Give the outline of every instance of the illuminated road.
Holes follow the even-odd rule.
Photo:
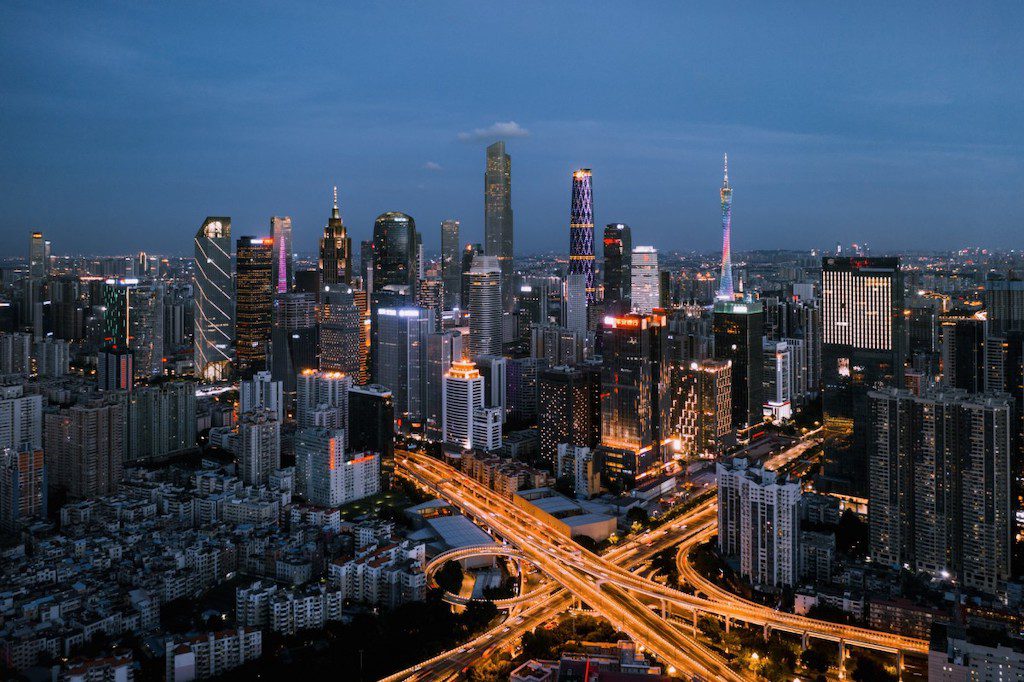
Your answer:
[[[417,453],[403,452],[396,456],[396,472],[435,491],[517,546],[542,571],[655,655],[672,671],[698,674],[708,679],[741,680],[741,676],[727,667],[722,659],[667,622],[619,584],[636,579],[628,571],[584,550],[570,538],[553,533],[551,528],[513,505],[511,501],[482,486],[442,462]],[[602,576],[606,572],[616,579],[608,580]],[[653,583],[637,579],[648,586]]]
[[[711,592],[706,596],[690,595],[639,577],[603,558],[585,551],[568,538],[553,534],[550,528],[504,498],[443,463],[417,453],[403,453],[399,460],[400,473],[434,490],[517,546],[548,575],[647,647],[669,665],[681,671],[693,671],[704,676],[735,678],[735,672],[720,669],[720,658],[709,659],[692,638],[672,628],[637,599],[637,595],[656,599],[667,608],[686,611],[695,615],[704,613],[754,625],[889,652],[927,652],[927,641],[817,620],[782,612],[744,600],[725,591]],[[702,511],[710,510],[712,503],[708,503]],[[713,525],[704,531],[713,532]]]

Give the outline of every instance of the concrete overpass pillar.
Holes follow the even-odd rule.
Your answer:
[[[726,633],[729,633],[731,628],[731,619],[728,615],[726,616],[725,617],[725,629]]]
[[[903,677],[902,676],[904,668],[904,654],[902,649],[897,651],[897,678],[899,682],[902,682]]]
[[[693,634],[696,638],[698,629],[698,611],[695,609],[693,609],[692,614],[693,618],[692,622],[693,626]]]
[[[764,626],[763,631],[763,637],[765,642],[768,642],[770,638],[770,626],[767,622]]]
[[[809,633],[806,631],[804,631],[801,636],[801,645],[802,649],[806,650],[809,646]]]
[[[846,647],[845,640],[840,639],[839,644],[839,675],[840,679],[845,679],[845,665],[848,653]]]
[[[667,618],[667,606],[666,601],[663,597],[659,600],[661,615],[662,618]]]

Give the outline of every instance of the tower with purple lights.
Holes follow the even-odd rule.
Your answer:
[[[573,172],[570,226],[570,249],[568,275],[583,274],[585,281],[587,304],[594,303],[595,296],[594,226],[592,196],[592,174],[590,169],[583,168]]]
[[[720,300],[733,300],[735,292],[733,281],[731,254],[731,214],[732,190],[729,184],[728,171],[728,156],[724,154],[724,175],[723,184],[720,192],[722,216],[723,245],[720,283],[716,297]]]

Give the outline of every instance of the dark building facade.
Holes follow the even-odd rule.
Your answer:
[[[629,312],[631,305],[631,273],[630,269],[632,248],[631,230],[629,226],[621,223],[606,224],[603,241],[604,275],[604,307],[606,312],[616,314]]]
[[[403,213],[389,212],[379,215],[374,223],[373,244],[373,288],[376,292],[389,285],[414,287],[417,278],[418,240],[413,218]]]
[[[237,362],[240,372],[259,371],[267,368],[267,354],[273,318],[274,287],[273,282],[273,239],[245,236],[239,238],[236,245],[236,321],[235,325]]]
[[[600,367],[596,365],[581,365],[576,367],[558,366],[541,372],[539,378],[539,397],[537,419],[540,442],[540,458],[553,469],[556,465],[558,445],[564,443],[595,449],[599,443],[601,430],[601,403],[600,399],[601,379]]]
[[[760,301],[735,301],[719,299],[715,304],[713,317],[714,357],[719,360],[731,361],[732,367],[731,390],[732,400],[732,427],[742,432],[763,422],[763,351],[762,347],[763,325],[763,311]]]

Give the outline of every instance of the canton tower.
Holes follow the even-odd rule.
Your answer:
[[[584,274],[587,304],[592,304],[595,299],[594,225],[592,199],[592,174],[590,169],[580,169],[573,172],[570,226],[570,258],[568,275]]]
[[[720,284],[716,296],[718,300],[733,300],[735,291],[733,280],[731,256],[731,214],[732,190],[729,184],[728,173],[728,161],[727,154],[724,154],[724,177],[722,187],[720,191],[722,218],[723,242]]]

